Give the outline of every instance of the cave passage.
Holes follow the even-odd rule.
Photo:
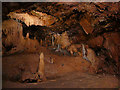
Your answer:
[[[7,83],[6,81],[9,80],[11,85],[12,85],[14,81],[18,81],[27,87],[26,83],[36,83],[41,85],[39,86],[30,86],[33,87],[48,87],[44,85],[47,85],[50,87],[59,87],[59,83],[61,87],[75,87],[79,86],[80,87],[85,87],[82,82],[87,83],[86,87],[98,87],[96,88],[103,87],[119,87],[118,83],[120,72],[120,22],[120,9],[119,11],[120,6],[120,2],[96,2],[98,3],[90,2],[79,2],[81,3],[73,2],[37,2],[31,3],[23,2],[25,3],[13,2],[8,3],[3,3],[2,10],[3,8],[2,16],[3,20],[2,21],[2,47],[1,45],[2,50],[3,60],[2,64],[3,72],[3,80]],[[76,80],[75,84],[68,80]],[[4,87],[12,87],[8,84],[4,85]],[[106,77],[108,83],[102,83],[106,81]],[[56,81],[56,85],[52,84]],[[70,82],[70,85],[66,84]],[[45,84],[40,83],[45,82]],[[97,82],[97,84],[94,83]]]

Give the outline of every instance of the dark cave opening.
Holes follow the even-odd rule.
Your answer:
[[[43,40],[45,40],[46,35],[46,31],[43,31],[48,28],[44,26],[37,26],[33,25],[28,27],[25,23],[22,23],[23,27],[23,36],[26,37],[27,33],[29,33],[29,37],[30,39],[34,39],[35,36],[36,38],[40,43],[41,38]]]

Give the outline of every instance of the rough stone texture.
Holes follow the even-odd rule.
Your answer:
[[[90,48],[87,48],[87,56],[88,60],[92,63],[91,64],[90,68],[91,72],[95,72],[95,74],[98,70],[98,65],[100,60],[99,59],[96,55],[94,51]]]
[[[101,36],[97,36],[97,37],[90,39],[87,43],[90,47],[94,48],[98,47],[102,47],[103,41],[103,37]]]
[[[12,5],[11,7],[9,3],[5,4],[4,2],[3,7],[4,7],[8,5],[7,9],[5,8],[3,21],[9,17],[6,17],[8,13],[12,12],[19,13],[27,13],[33,17],[38,15],[35,13],[33,13],[30,11],[41,12],[48,16],[48,15],[53,16],[49,18],[50,22],[53,20],[53,22],[49,24],[49,23],[45,21],[46,25],[47,24],[45,28],[40,27],[36,29],[38,30],[42,30],[39,33],[42,31],[46,31],[41,34],[35,34],[38,33],[36,30],[34,36],[39,37],[41,37],[39,41],[42,39],[43,44],[47,44],[52,41],[51,40],[50,36],[47,34],[50,32],[58,33],[61,34],[66,31],[68,34],[68,36],[69,40],[67,39],[62,42],[63,48],[70,45],[69,44],[79,44],[84,43],[89,45],[89,47],[91,47],[99,57],[100,58],[102,58],[103,63],[108,63],[115,64],[108,67],[106,65],[106,68],[110,68],[117,64],[117,69],[119,66],[119,62],[120,52],[119,54],[120,48],[120,23],[119,24],[120,18],[120,2],[101,2],[103,3],[98,2],[94,3],[95,2],[89,2],[85,3],[85,2],[76,3],[70,2],[72,3],[59,3],[55,2],[47,3],[41,2],[43,3],[34,3],[32,4],[30,3],[23,6],[23,9],[17,9],[12,11]],[[7,43],[4,45],[2,46],[4,51],[6,48],[6,44],[9,45],[11,45],[11,39],[6,40],[6,38],[4,34],[3,37],[3,43]],[[34,47],[35,46],[34,44],[36,41],[35,42],[30,39],[30,42],[29,40],[25,40],[27,44],[28,42],[33,44],[30,44]],[[21,3],[15,3],[15,6],[18,5],[18,8],[20,8]],[[101,64],[101,67],[105,68],[105,64]],[[71,42],[68,42],[68,45],[65,45],[66,43],[63,42],[69,41]],[[112,60],[115,61],[115,63],[112,63]],[[33,33],[32,30],[33,30],[32,28],[30,32]],[[55,19],[55,22],[54,20],[52,17],[56,18]],[[118,70],[114,69],[113,72]],[[11,8],[9,9],[8,10],[9,5]],[[14,28],[18,28],[16,27],[13,25]],[[28,45],[30,49],[30,45],[28,44]],[[24,23],[26,22],[23,19]],[[26,24],[29,26],[29,23]],[[7,27],[10,25],[6,25]],[[58,44],[58,42],[55,43]],[[36,23],[31,23],[34,24]],[[15,39],[15,41],[14,44],[16,41]]]
[[[17,21],[10,19],[11,20],[7,20],[2,23],[2,37],[3,35],[2,39],[3,49],[4,50],[3,55],[5,52],[5,51],[9,53],[14,53],[19,51],[22,50],[23,46],[22,48],[23,45],[21,44],[24,44],[24,37],[22,35],[22,24],[17,22]],[[8,49],[8,52],[7,49],[8,47],[12,47]],[[6,47],[6,51],[5,49]]]
[[[38,25],[45,26],[49,26],[54,23],[56,19],[53,17],[44,13],[35,11],[34,10],[32,11],[31,12],[32,15],[31,15],[27,13],[19,13],[11,12],[6,16],[8,16],[13,19],[14,18],[18,20],[20,20],[26,24],[27,26],[36,25],[37,26]]]
[[[37,52],[39,49],[39,45],[40,45],[38,41],[37,39],[36,41],[36,38],[33,40],[29,38],[26,38],[25,41],[24,47],[24,51],[29,52]]]
[[[114,59],[118,64],[119,62],[119,55],[120,57],[119,53],[120,49],[119,50],[120,44],[120,33],[105,33],[104,36],[106,40],[105,41],[104,46],[109,52],[110,57]]]
[[[88,20],[83,18],[83,19],[80,20],[80,24],[83,28],[86,34],[91,34],[93,30],[93,29],[92,25],[88,22]]]
[[[39,46],[39,44],[37,40],[36,39],[36,38],[33,40],[29,38],[24,38],[23,35],[23,31],[22,24],[12,19],[8,20],[5,20],[2,24],[2,37],[3,35],[2,40],[2,46],[3,52],[2,50],[3,55],[5,54],[10,55],[8,54],[13,54],[13,53],[26,51],[29,52],[33,52],[37,50],[38,50]]]

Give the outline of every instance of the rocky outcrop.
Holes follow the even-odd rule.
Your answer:
[[[88,41],[87,42],[88,45],[93,48],[100,47],[102,47],[103,43],[103,37],[102,36],[98,36],[94,38],[93,38]]]
[[[9,20],[7,20],[2,23],[2,34],[3,38],[2,36],[2,42],[3,50],[4,50],[3,54],[7,52],[8,53],[13,53],[17,52],[21,50],[23,50],[24,38],[22,35],[22,29],[23,31],[22,24],[12,19]]]
[[[103,46],[109,51],[109,54],[110,58],[114,59],[117,63],[119,63],[119,59],[120,53],[119,55],[120,47],[119,49],[120,45],[120,33],[119,32],[117,33],[105,33],[104,36],[106,40],[105,41]]]
[[[8,20],[5,20],[2,24],[2,49],[3,49],[2,51],[3,55],[7,55],[12,54],[18,52],[24,52],[22,51],[32,52],[36,51],[39,47],[39,44],[37,40],[36,39],[36,38],[33,40],[29,38],[29,36],[26,38],[23,37],[23,29],[22,24],[12,19]]]

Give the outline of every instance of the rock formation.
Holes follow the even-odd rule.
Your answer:
[[[40,77],[40,79],[45,81],[46,80],[45,73],[45,67],[44,58],[44,54],[42,52],[40,55],[40,58],[38,70],[38,74]]]
[[[3,53],[4,53],[8,52],[13,53],[24,49],[21,44],[30,43],[32,43],[32,47],[36,47],[35,43],[37,43],[30,39],[26,40],[21,34],[28,31],[21,29],[26,27],[26,28],[30,29],[29,27],[33,27],[29,30],[31,36],[36,37],[37,40],[43,45],[50,46],[51,40],[52,39],[50,35],[49,36],[49,32],[54,32],[59,34],[61,35],[56,36],[55,44],[59,46],[64,49],[67,48],[71,53],[72,54],[73,52],[77,52],[77,49],[73,50],[70,50],[69,46],[71,45],[78,44],[82,44],[82,43],[87,45],[92,49],[94,53],[93,57],[97,57],[102,58],[103,65],[101,65],[102,70],[107,72],[107,70],[103,69],[107,66],[108,69],[111,66],[117,67],[118,70],[112,70],[115,72],[109,72],[112,73],[119,73],[120,66],[119,63],[120,53],[119,55],[120,47],[120,22],[119,24],[120,18],[120,2],[95,2],[97,3],[91,2],[81,2],[73,3],[75,2],[67,3],[51,2],[47,3],[41,2],[43,3],[39,3],[27,4],[21,8],[20,7],[20,3],[14,4],[19,6],[18,7],[17,9],[9,9],[10,5],[9,3],[3,4],[4,9],[3,20],[3,26],[2,30],[3,38],[2,36],[3,45],[2,43]],[[36,27],[37,30],[32,30]],[[58,36],[62,38],[58,39]],[[24,47],[28,47],[27,45]],[[8,4],[8,7],[4,7],[7,6]],[[37,44],[39,47],[38,42]],[[106,64],[109,63],[109,65]],[[8,19],[10,20],[5,20]]]

